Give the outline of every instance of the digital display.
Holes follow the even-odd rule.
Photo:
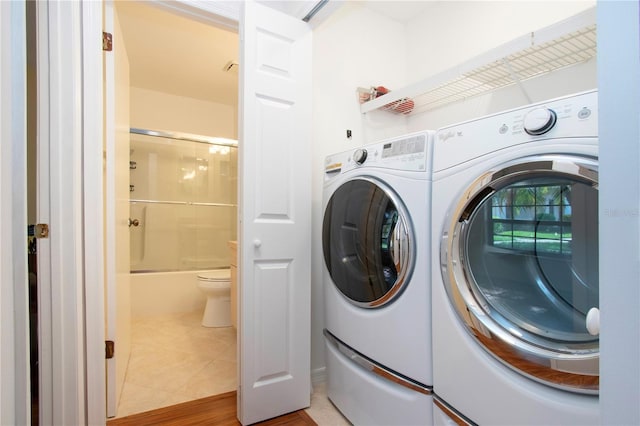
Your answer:
[[[382,159],[387,158],[418,153],[424,152],[426,144],[426,139],[425,135],[419,135],[414,137],[400,140],[384,144],[382,152]]]

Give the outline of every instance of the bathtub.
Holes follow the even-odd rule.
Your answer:
[[[174,272],[159,272],[137,273],[130,274],[131,304],[131,315],[133,319],[137,318],[200,311],[204,310],[206,299],[204,295],[199,289],[197,283],[197,276],[201,271],[178,271]]]

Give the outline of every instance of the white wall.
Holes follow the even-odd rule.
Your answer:
[[[465,61],[521,36],[565,19],[595,5],[595,1],[440,1],[407,23],[407,83],[411,83],[453,67]]]
[[[313,157],[313,228],[312,311],[312,370],[325,366],[322,339],[324,299],[322,292],[322,276],[324,269],[321,246],[323,161],[327,155],[414,130],[439,127],[525,103],[523,95],[513,88],[487,98],[469,101],[411,118],[378,110],[361,115],[355,92],[357,87],[382,85],[392,90],[428,77],[463,62],[524,34],[542,28],[593,6],[595,1],[549,2],[518,2],[457,1],[453,2],[436,2],[423,13],[404,24],[371,11],[358,2],[347,2],[314,30]],[[527,83],[536,101],[596,87],[595,63],[587,63],[565,74]],[[353,130],[353,139],[346,139],[345,129]]]
[[[454,2],[434,2],[433,6],[407,23],[407,83],[413,83],[460,65],[466,61],[520,37],[566,19],[594,6],[595,1],[521,1],[515,2],[493,1],[458,1]],[[522,85],[527,95],[516,85],[493,92],[450,104],[434,110],[411,116],[408,121],[408,130],[435,129],[440,127],[540,101],[592,89],[597,87],[596,61],[590,61],[548,75],[524,81]]]
[[[597,62],[595,59],[522,82],[522,86],[526,94],[516,85],[509,86],[489,93],[480,95],[449,104],[439,108],[409,116],[407,128],[409,132],[425,129],[436,129],[456,123],[511,109],[529,104],[589,90],[597,88]]]
[[[405,128],[404,117],[385,113],[364,120],[359,110],[356,92],[357,87],[384,86],[392,90],[405,84],[405,30],[404,25],[363,7],[360,2],[347,2],[314,31],[313,55],[314,59],[314,90],[313,95],[314,117],[314,141],[323,141],[319,144],[313,143],[323,151],[315,152],[313,157],[348,149],[390,136]],[[346,136],[346,129],[352,130],[353,136],[350,141]]]
[[[600,396],[603,424],[620,425],[640,425],[640,364],[640,312],[637,308],[640,304],[640,243],[640,78],[640,26],[638,20],[640,9],[638,1],[618,2],[602,1],[598,6],[599,81],[600,185],[600,299],[601,319],[601,391]]]
[[[235,106],[221,104],[144,89],[131,87],[130,94],[130,119],[131,127],[153,130],[160,130],[189,133],[207,136],[237,139],[237,110]]]

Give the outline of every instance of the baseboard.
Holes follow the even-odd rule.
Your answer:
[[[326,367],[321,367],[319,368],[313,369],[311,372],[311,382],[312,386],[317,384],[324,383],[326,380]]]

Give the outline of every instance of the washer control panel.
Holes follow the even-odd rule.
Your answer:
[[[428,132],[421,132],[372,144],[353,150],[328,156],[325,160],[325,177],[339,174],[356,168],[369,167],[374,167],[404,171],[410,171],[423,172],[427,171],[430,165],[431,146],[430,139],[432,135]]]
[[[427,136],[424,134],[417,135],[370,145],[364,148],[356,149],[352,158],[356,166],[380,167],[384,168],[409,171],[425,171],[427,166]]]

